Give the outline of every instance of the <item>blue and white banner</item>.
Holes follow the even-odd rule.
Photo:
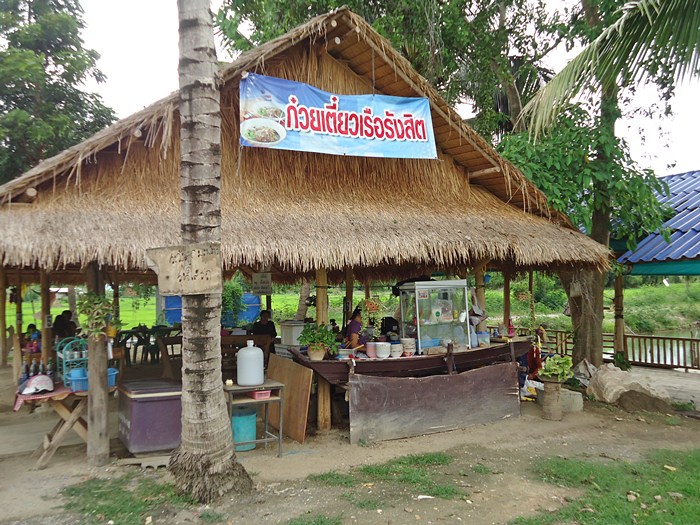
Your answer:
[[[334,95],[302,83],[250,73],[240,81],[240,109],[241,113],[240,142],[245,146],[354,156],[400,158],[437,158],[429,104],[427,98],[409,98],[380,95]]]

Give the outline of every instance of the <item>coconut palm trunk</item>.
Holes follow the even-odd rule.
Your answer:
[[[248,492],[252,487],[252,482],[246,471],[236,460],[221,378],[220,321],[221,311],[221,293],[183,296],[182,433],[181,445],[172,456],[170,466],[177,488],[202,502],[212,501],[224,494]],[[220,242],[221,217],[220,202],[220,97],[216,75],[217,67],[209,0],[178,0],[180,40],[179,76],[181,131],[181,231],[183,244]]]

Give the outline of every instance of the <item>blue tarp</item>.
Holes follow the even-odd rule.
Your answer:
[[[239,315],[238,325],[242,325],[250,323],[254,321],[259,317],[262,306],[260,297],[246,292],[243,297],[243,302],[246,307]],[[166,296],[164,312],[166,322],[171,325],[182,322],[182,300],[180,296]],[[224,312],[222,315],[222,325],[228,327],[232,327],[236,325],[231,312]]]

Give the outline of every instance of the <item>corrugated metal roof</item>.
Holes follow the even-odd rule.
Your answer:
[[[700,254],[700,171],[692,171],[685,173],[667,176],[663,179],[668,185],[670,193],[668,197],[664,195],[659,197],[660,202],[668,204],[676,211],[676,215],[664,223],[664,228],[669,230],[671,244],[667,243],[658,231],[651,234],[638,243],[637,249],[633,252],[629,250],[617,260],[623,264],[667,261],[698,258]]]

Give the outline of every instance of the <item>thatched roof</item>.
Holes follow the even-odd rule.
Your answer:
[[[314,19],[283,36],[244,54],[222,70],[222,248],[226,268],[272,266],[290,275],[301,275],[321,266],[337,270],[349,266],[379,275],[385,272],[413,272],[418,267],[457,269],[490,259],[496,267],[550,269],[579,266],[606,267],[608,250],[575,231],[564,216],[549,209],[544,195],[479,137],[391,45],[351,11],[342,9]],[[0,199],[7,204],[0,210],[0,250],[5,266],[60,268],[79,266],[95,260],[105,266],[134,270],[144,269],[146,248],[179,244],[179,125],[177,92],[42,163],[0,189]],[[375,92],[398,96],[428,96],[439,154],[439,161],[347,157],[238,147],[238,85],[242,71],[253,71],[312,84],[329,92],[352,94]],[[31,204],[15,204],[28,201],[27,188],[39,192]]]

